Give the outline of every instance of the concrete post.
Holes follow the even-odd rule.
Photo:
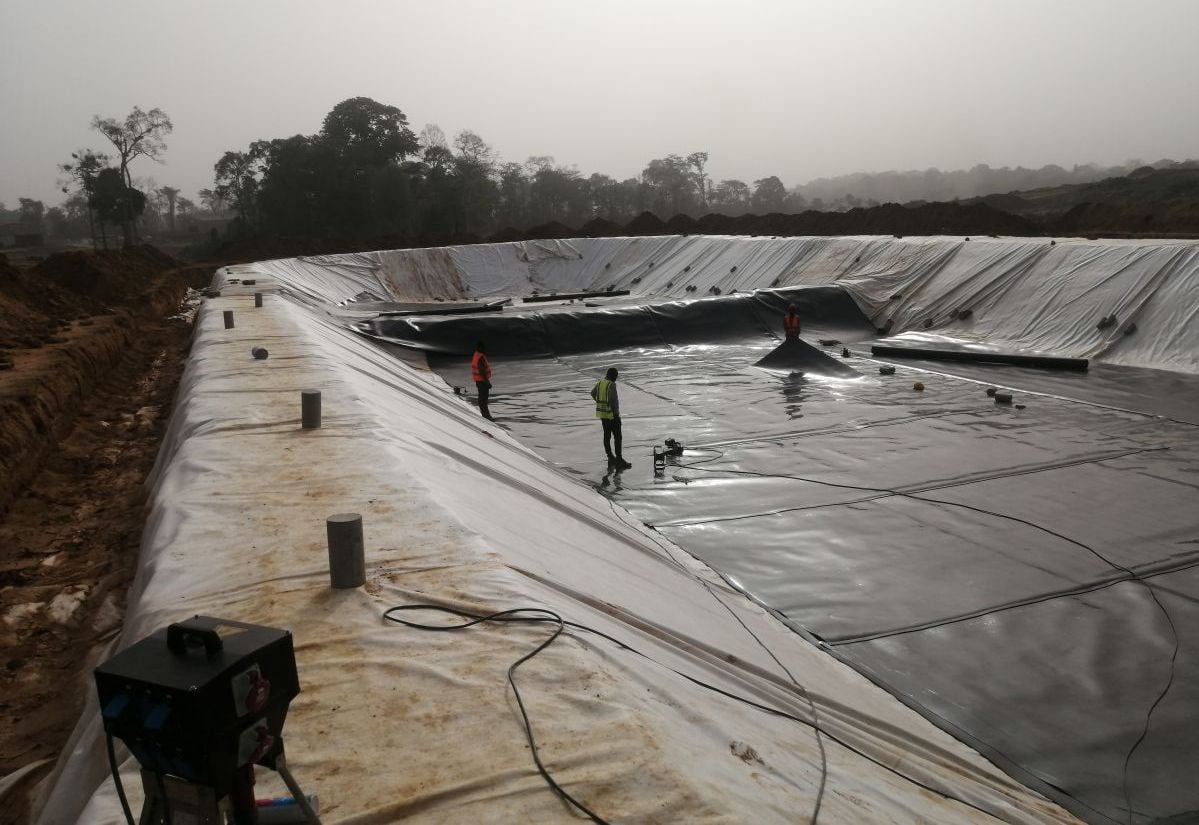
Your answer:
[[[226,310],[223,312],[224,322],[224,328],[229,329],[234,328],[234,314],[232,310]]]
[[[301,395],[302,417],[302,428],[321,428],[321,391],[302,391]]]
[[[362,515],[355,513],[340,513],[326,518],[330,575],[331,587],[336,588],[354,588],[365,584],[365,564]]]
[[[259,308],[263,306],[263,293],[259,292],[254,292],[254,307]]]

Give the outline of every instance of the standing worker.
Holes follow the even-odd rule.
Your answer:
[[[801,326],[796,303],[789,303],[784,319],[785,339],[798,339]]]
[[[479,409],[483,417],[489,420],[494,420],[490,414],[488,404],[489,392],[491,388],[491,382],[492,370],[485,354],[485,347],[484,342],[478,341],[471,363],[472,377],[477,388]]]
[[[622,444],[621,421],[616,382],[618,371],[613,367],[607,370],[606,377],[598,381],[590,393],[596,404],[595,417],[600,418],[603,428],[603,445],[610,465],[621,470],[630,468],[631,464],[625,461],[622,456]],[[614,437],[615,453],[610,444]]]

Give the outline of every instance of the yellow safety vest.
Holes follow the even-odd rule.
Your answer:
[[[609,392],[613,382],[606,379],[602,379],[597,382],[595,390],[596,406],[595,417],[603,419],[613,419],[614,415],[609,402]]]

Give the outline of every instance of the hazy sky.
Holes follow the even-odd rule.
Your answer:
[[[92,115],[123,117],[134,105],[163,108],[175,123],[163,167],[141,159],[132,170],[191,196],[211,183],[213,164],[226,149],[243,149],[254,139],[316,133],[331,106],[348,97],[367,96],[403,109],[415,131],[436,122],[449,137],[465,127],[476,131],[508,161],[544,154],[584,171],[632,177],[652,158],[708,150],[712,178],[779,176],[788,185],[852,171],[1059,164],[1199,157],[1199,3],[1194,0],[736,0],[419,0],[119,0],[0,0],[0,200],[12,208],[20,195],[59,203],[56,166],[78,147],[103,148],[105,139],[88,128]]]

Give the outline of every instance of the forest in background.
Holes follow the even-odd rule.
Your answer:
[[[976,166],[968,170],[861,173],[818,179],[788,188],[776,175],[755,180],[711,179],[707,151],[652,158],[638,176],[620,180],[599,172],[587,174],[547,156],[532,156],[522,162],[504,161],[477,133],[466,129],[449,138],[434,124],[415,134],[401,109],[359,96],[335,105],[316,134],[260,140],[226,152],[215,162],[213,185],[187,197],[177,188],[133,176],[130,164],[139,157],[160,159],[172,123],[162,110],[135,110],[124,120],[94,118],[93,125],[113,146],[113,156],[83,148],[59,167],[65,201],[47,209],[41,201],[22,198],[13,210],[0,205],[0,223],[66,242],[93,238],[96,245],[126,245],[143,239],[182,238],[207,247],[255,238],[304,238],[306,243],[383,241],[392,246],[437,245],[518,236],[535,227],[623,226],[646,213],[664,222],[677,215],[697,220],[710,214],[728,217],[856,212],[895,203],[914,208],[930,203],[980,201],[995,209],[1039,220],[1079,207],[1081,194],[1106,181],[1140,178],[1138,200],[1197,201],[1191,172],[1199,169],[1199,161],[1163,159],[1147,164],[1136,158],[1114,167],[1049,165],[1036,169]],[[1118,201],[1126,186],[1108,186],[1100,197]],[[1175,173],[1170,186],[1159,186],[1153,172]]]

